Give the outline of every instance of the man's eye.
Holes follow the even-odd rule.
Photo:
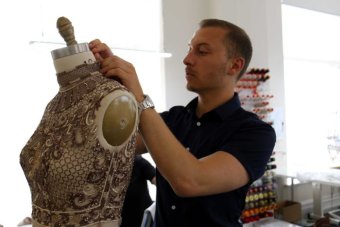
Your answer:
[[[208,51],[202,50],[198,50],[198,54],[203,55],[209,54],[208,53]]]

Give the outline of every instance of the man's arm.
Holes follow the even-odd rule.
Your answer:
[[[248,183],[248,175],[242,164],[233,156],[223,151],[218,151],[201,159],[198,159],[185,149],[168,128],[157,112],[153,109],[146,109],[141,113],[140,120],[140,130],[144,141],[151,155],[155,162],[158,169],[163,176],[169,183],[177,195],[186,197],[199,196],[214,194],[230,191],[238,188]]]
[[[140,134],[140,133],[137,134],[136,149],[136,155],[140,155],[148,152],[148,150],[147,150],[141,135]]]

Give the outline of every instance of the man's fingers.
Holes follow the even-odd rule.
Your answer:
[[[102,60],[101,65],[102,73],[106,73],[110,70],[112,69],[114,70],[116,69],[122,72],[124,72],[124,74],[131,74],[135,73],[134,68],[132,64],[122,59],[115,55],[112,56]]]
[[[94,55],[95,57],[98,62],[102,62],[103,60],[103,59],[99,53],[95,53]]]
[[[101,61],[106,58],[112,56],[113,56],[113,54],[109,46],[108,46],[104,43],[102,43],[99,39],[95,39],[89,43],[89,46],[91,50],[94,54],[97,60]]]

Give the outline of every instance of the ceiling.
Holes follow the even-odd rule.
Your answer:
[[[285,4],[294,6],[308,9],[322,12],[335,15],[340,16],[340,1],[338,0],[282,0],[282,4]]]

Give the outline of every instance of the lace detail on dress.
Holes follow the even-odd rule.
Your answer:
[[[126,90],[123,86],[116,81],[105,78],[98,72],[93,72],[93,68],[88,69],[87,76],[82,76],[80,81],[72,85],[72,88],[61,91],[53,98],[47,106],[41,121],[38,127],[21,152],[20,161],[30,187],[32,196],[32,216],[33,220],[43,226],[85,226],[95,223],[120,220],[121,211],[132,168],[136,139],[136,126],[128,142],[116,147],[112,146],[106,147],[101,144],[97,134],[98,127],[96,123],[97,111],[103,98],[110,93],[118,89]],[[68,73],[63,75],[66,79]]]
[[[63,87],[64,87],[82,79],[90,75],[90,73],[99,71],[100,67],[99,63],[95,62],[97,63],[89,64],[87,64],[85,63],[76,67],[74,70],[67,72],[58,73],[57,76],[57,80],[60,86]]]

